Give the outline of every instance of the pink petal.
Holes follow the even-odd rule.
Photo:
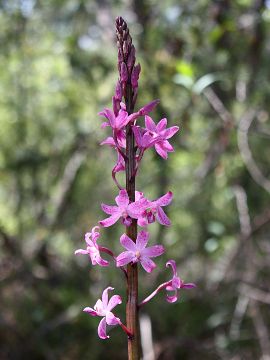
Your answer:
[[[145,248],[148,242],[149,238],[149,233],[147,231],[143,230],[139,232],[137,238],[136,243],[136,247],[139,251]]]
[[[106,330],[106,321],[105,316],[100,322],[98,328],[98,335],[101,339],[105,339],[110,337],[108,335],[107,337]]]
[[[107,205],[103,203],[101,205],[102,210],[107,214],[111,215],[116,214],[119,210],[117,206],[113,206]]]
[[[177,276],[177,272],[176,263],[174,260],[169,260],[168,262],[167,260],[166,267],[167,267],[171,266],[174,276]]]
[[[148,222],[146,218],[144,217],[139,217],[137,223],[140,227],[146,227],[148,224]]]
[[[184,283],[184,286],[183,284],[182,288],[187,289],[195,288],[197,286],[193,283]]]
[[[155,123],[150,116],[146,115],[145,118],[145,126],[147,129],[148,130],[154,132],[156,132],[156,125]]]
[[[102,301],[104,310],[106,307],[107,309],[108,301],[108,291],[110,290],[114,290],[114,288],[110,287],[108,287],[103,291],[102,296]]]
[[[141,199],[130,204],[128,206],[127,210],[130,217],[137,219],[142,216],[143,213],[150,203],[147,199],[143,198],[141,198]]]
[[[175,133],[179,131],[179,127],[178,126],[174,126],[172,127],[171,127],[165,130],[163,134],[162,135],[167,139],[171,138]]]
[[[142,266],[145,270],[146,271],[149,273],[153,271],[153,270],[156,266],[156,265],[150,258],[142,256],[140,259],[140,262]]]
[[[123,266],[133,261],[136,261],[137,259],[134,254],[134,253],[130,251],[126,251],[119,254],[119,255],[116,259],[116,266],[118,267]]]
[[[119,207],[127,207],[129,203],[129,198],[126,190],[124,189],[119,191],[119,194],[115,199],[116,202]]]
[[[163,141],[158,144],[162,147],[162,148],[168,152],[174,152],[174,148],[172,146],[167,140],[163,140]]]
[[[171,303],[172,303],[176,302],[178,298],[177,296],[177,292],[175,289],[175,294],[171,296],[167,295],[166,300]]]
[[[158,199],[153,202],[159,206],[166,206],[170,204],[172,200],[173,196],[173,193],[170,191],[168,192],[164,195]]]
[[[101,145],[107,145],[115,147],[115,142],[113,138],[112,137],[108,137],[99,144]]]
[[[158,123],[156,127],[157,131],[157,132],[161,132],[162,131],[166,128],[167,124],[167,119],[165,118],[163,119],[161,119]]]
[[[169,219],[161,207],[158,207],[157,211],[157,215],[156,216],[159,223],[166,226],[170,226],[171,224],[170,220]]]
[[[88,254],[89,254],[87,250],[81,249],[77,249],[79,250],[76,250],[74,254],[76,255],[81,254],[85,254],[83,255]]]
[[[167,151],[163,149],[163,147],[158,143],[156,143],[155,146],[155,148],[157,152],[162,158],[166,159],[168,158]]]
[[[99,224],[104,227],[108,227],[116,223],[121,216],[122,215],[118,213],[118,214],[113,215],[108,218],[105,219],[101,221],[99,221]]]
[[[131,239],[125,234],[123,234],[120,238],[120,242],[122,246],[128,250],[128,251],[135,252],[137,251],[137,248],[135,242]]]
[[[143,250],[142,253],[144,255],[148,257],[155,257],[159,256],[163,254],[165,250],[163,246],[161,245],[156,245],[149,247]]]
[[[96,260],[95,258],[97,264],[104,267],[109,265],[109,262],[101,258],[101,256],[96,256]]]
[[[87,307],[82,310],[87,313],[88,313],[92,316],[97,316],[97,312],[93,309],[91,307]]]
[[[122,300],[120,296],[118,295],[113,295],[109,301],[108,303],[107,310],[110,311],[116,306],[122,303]]]
[[[101,112],[98,114],[105,117],[109,120],[109,123],[111,127],[115,127],[115,116],[112,110],[107,108],[106,108]]]
[[[103,122],[101,125],[101,127],[102,129],[109,126],[111,125],[107,122]]]
[[[146,115],[152,111],[156,106],[159,102],[159,100],[157,99],[155,100],[154,100],[147,104],[142,108],[139,111],[140,116],[142,116]]]
[[[111,312],[107,312],[106,315],[106,323],[109,325],[118,325],[119,323],[119,319]]]

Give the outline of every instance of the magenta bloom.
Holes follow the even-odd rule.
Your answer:
[[[193,283],[184,283],[182,279],[177,275],[176,264],[174,260],[170,260],[166,263],[166,267],[171,266],[173,271],[173,277],[166,287],[166,290],[170,292],[174,291],[174,295],[167,295],[167,301],[171,303],[172,303],[178,300],[177,299],[178,290],[182,288],[185,289],[190,289],[195,287],[197,286]]]
[[[148,205],[141,217],[140,216],[137,223],[141,226],[145,226],[149,224],[154,222],[157,219],[159,223],[166,226],[170,226],[171,224],[170,220],[169,219],[162,208],[163,207],[168,205],[172,202],[173,195],[171,191],[170,191],[158,199],[151,202],[149,201]]]
[[[117,132],[119,131],[126,126],[129,122],[131,118],[125,109],[125,106],[122,102],[120,105],[121,107],[117,116],[114,113],[111,109],[106,108],[101,112],[98,114],[104,117],[109,121],[102,123],[102,128],[106,127],[107,126],[111,126],[111,128]]]
[[[132,218],[134,219],[138,219],[144,211],[149,202],[143,197],[137,201],[130,203],[127,191],[124,189],[119,191],[119,195],[115,199],[117,206],[112,206],[104,204],[101,204],[102,210],[106,213],[111,216],[99,222],[101,226],[105,227],[109,227],[115,223],[121,218],[124,225],[126,226],[130,226],[132,222]]]
[[[165,118],[159,121],[160,122],[156,125],[155,123],[149,115],[145,116],[145,126],[148,134],[152,135],[153,139],[155,139],[155,143],[154,145],[157,152],[162,158],[167,159],[168,155],[166,154],[169,152],[173,152],[174,150],[170,143],[166,140],[170,138],[179,130],[179,126],[174,126],[167,129],[166,130],[167,123],[167,119]]]
[[[85,241],[87,245],[86,249],[79,249],[75,251],[75,255],[81,254],[85,254],[89,255],[90,258],[93,266],[97,264],[101,266],[108,266],[109,262],[101,258],[100,253],[99,247],[96,242],[99,237],[100,237],[99,228],[100,227],[96,226],[90,230],[92,231],[85,234]],[[105,248],[103,249],[108,250],[109,253],[111,251]]]
[[[140,262],[143,268],[149,273],[157,266],[150,258],[159,256],[164,253],[164,247],[161,245],[156,245],[146,248],[149,238],[149,233],[143,230],[139,232],[136,241],[136,243],[131,240],[126,234],[123,234],[120,239],[121,244],[127,251],[122,252],[116,259],[116,263],[118,267],[123,266],[129,263],[133,263]]]
[[[110,337],[106,334],[106,325],[120,325],[121,323],[120,319],[115,316],[111,311],[117,305],[122,303],[122,298],[118,295],[113,295],[109,301],[108,300],[108,290],[113,290],[115,289],[111,287],[107,287],[103,292],[102,296],[102,300],[100,299],[99,298],[94,307],[94,309],[90,307],[86,307],[83,311],[88,313],[92,316],[99,316],[103,317],[99,324],[98,329],[98,334],[101,339],[105,339]]]

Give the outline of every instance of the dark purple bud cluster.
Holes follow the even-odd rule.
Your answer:
[[[127,84],[130,84],[132,93],[131,95],[132,101],[131,108],[133,109],[137,98],[138,88],[138,82],[141,69],[140,64],[135,65],[136,57],[136,51],[134,46],[132,43],[132,39],[129,33],[129,30],[126,23],[122,17],[118,17],[116,20],[116,31],[118,51],[118,62],[119,80],[117,84],[115,94],[113,98],[114,110],[115,115],[118,115],[120,108],[120,103],[123,96],[127,99]]]

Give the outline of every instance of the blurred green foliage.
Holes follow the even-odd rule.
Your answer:
[[[0,321],[0,359],[126,359],[126,340],[120,329],[113,329],[110,341],[100,341],[96,333],[97,321],[81,312],[83,306],[92,306],[104,288],[110,284],[125,298],[125,279],[113,266],[109,270],[90,266],[88,259],[73,256],[74,250],[83,246],[83,235],[104,216],[100,209],[100,202],[112,203],[117,191],[109,175],[116,155],[109,149],[98,145],[108,134],[100,129],[101,120],[96,113],[110,104],[117,76],[114,18],[120,14],[128,21],[142,69],[137,107],[157,97],[162,100],[154,115],[156,121],[166,115],[170,125],[178,124],[181,128],[180,135],[173,139],[175,151],[165,163],[152,151],[146,154],[138,178],[138,189],[153,198],[172,190],[176,198],[168,210],[173,226],[165,229],[157,225],[151,226],[152,241],[164,244],[167,248],[165,256],[157,261],[159,267],[150,275],[140,272],[140,297],[149,294],[157,284],[171,276],[164,266],[166,259],[173,258],[177,261],[180,275],[187,281],[197,282],[198,289],[182,293],[179,303],[171,305],[165,302],[165,294],[160,294],[142,311],[149,314],[152,322],[154,347],[157,359],[258,359],[270,354],[269,275],[270,253],[269,236],[270,150],[269,103],[270,99],[269,58],[270,2],[261,0],[133,1],[53,0],[1,0],[0,5],[0,175],[0,276],[1,280]],[[121,225],[102,231],[102,242],[118,252]],[[123,306],[118,315],[124,316]]]

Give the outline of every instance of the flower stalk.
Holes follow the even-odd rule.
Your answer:
[[[112,110],[107,108],[98,114],[106,118],[100,127],[105,128],[110,127],[111,135],[101,142],[101,145],[107,145],[116,151],[117,160],[112,170],[112,178],[119,190],[119,194],[115,198],[116,205],[101,204],[101,208],[108,216],[98,223],[103,228],[109,227],[120,221],[125,227],[125,232],[120,238],[120,243],[125,250],[117,256],[107,247],[98,244],[100,236],[100,226],[94,226],[91,231],[85,234],[86,249],[76,249],[75,254],[88,255],[93,266],[109,267],[111,263],[103,258],[103,253],[113,258],[113,264],[124,272],[127,287],[126,310],[126,326],[114,313],[114,308],[122,303],[120,295],[114,295],[109,299],[108,292],[115,289],[109,285],[104,291],[93,307],[86,307],[83,311],[94,317],[101,317],[98,327],[98,336],[102,339],[108,339],[107,326],[120,326],[127,336],[128,346],[128,360],[137,360],[141,358],[141,351],[138,310],[163,289],[167,291],[166,300],[170,303],[177,301],[180,288],[189,289],[194,287],[194,283],[185,283],[177,274],[177,268],[174,260],[169,260],[165,265],[172,268],[173,274],[171,280],[161,284],[147,297],[139,303],[138,298],[138,268],[139,264],[147,273],[151,273],[157,266],[151,258],[157,257],[163,254],[165,250],[161,244],[148,246],[150,235],[146,228],[157,220],[162,225],[168,227],[171,223],[163,208],[171,203],[174,195],[169,191],[158,199],[152,200],[147,199],[142,192],[135,190],[135,182],[140,163],[146,150],[154,148],[159,156],[166,160],[169,153],[175,151],[168,140],[179,131],[179,126],[167,127],[167,118],[161,119],[157,124],[149,115],[160,101],[154,100],[144,106],[135,113],[134,110],[138,93],[138,82],[141,69],[140,64],[136,64],[135,49],[126,23],[120,16],[116,21],[116,29],[118,52],[118,66],[119,76],[112,101]],[[124,170],[126,180],[125,187],[120,185],[115,175]],[[145,121],[145,127],[139,126],[137,123],[142,116]],[[144,229],[138,232],[138,226]]]

